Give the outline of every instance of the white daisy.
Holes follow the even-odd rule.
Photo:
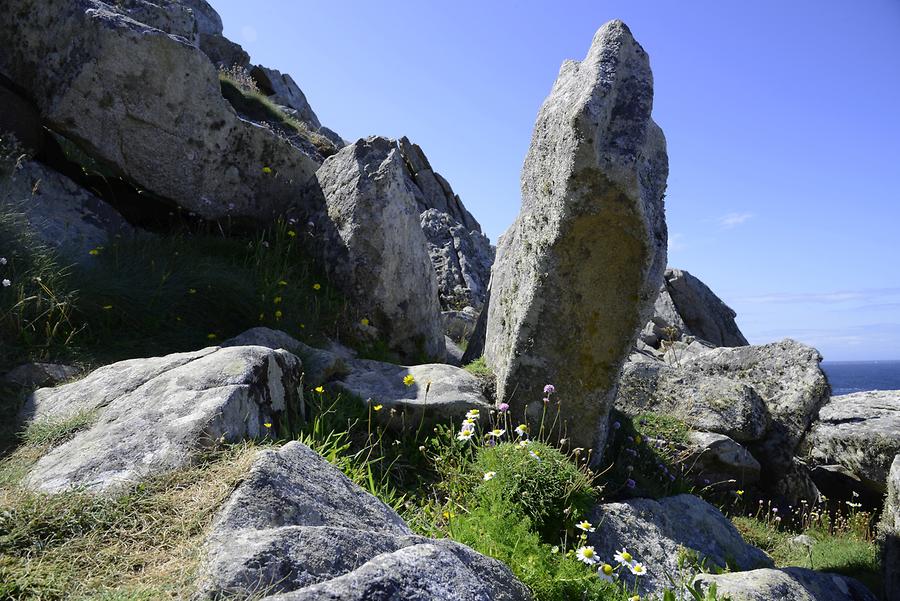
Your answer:
[[[486,436],[497,438],[498,438],[502,437],[505,433],[505,429],[493,429],[486,434]]]
[[[2,281],[2,285],[5,287],[9,287],[11,285],[11,281],[8,279],[3,279]]]
[[[469,420],[473,420],[479,417],[480,411],[477,409],[472,409],[467,412],[465,417]]]
[[[585,532],[593,532],[596,530],[590,522],[585,520],[577,524],[575,526]]]
[[[469,441],[474,435],[474,430],[468,430],[464,429],[459,432],[456,438],[461,441]]]
[[[576,557],[581,561],[589,565],[595,565],[599,560],[593,546],[581,546],[576,552]]]
[[[520,437],[525,436],[528,432],[528,426],[525,424],[520,424],[519,426],[514,429],[515,433]]]
[[[641,576],[647,573],[645,566],[641,563],[636,562],[628,566],[630,570],[635,576]]]
[[[484,473],[483,478],[484,481],[488,481],[492,479],[496,476],[496,472],[494,471],[489,471]]]
[[[605,564],[605,563],[598,568],[598,575],[601,580],[608,582],[615,582],[616,579],[614,569],[610,564]]]
[[[619,563],[627,566],[631,566],[634,561],[633,557],[624,547],[621,551],[617,551],[614,555],[614,559]]]

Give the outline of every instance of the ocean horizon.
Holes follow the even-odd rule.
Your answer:
[[[877,360],[873,361],[822,361],[821,366],[831,384],[833,396],[873,390],[900,390],[900,360]]]

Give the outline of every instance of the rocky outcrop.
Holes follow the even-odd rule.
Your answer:
[[[658,500],[635,499],[622,503],[598,504],[588,520],[596,525],[596,532],[589,535],[588,540],[603,561],[613,563],[613,554],[626,547],[635,560],[647,567],[647,574],[640,579],[641,594],[654,593],[658,594],[669,585],[667,574],[677,579],[681,576],[679,568],[679,557],[685,551],[695,553],[708,569],[715,567],[744,570],[772,566],[772,560],[762,551],[744,542],[737,530],[719,510],[695,496],[684,494]]]
[[[823,406],[805,444],[811,463],[818,465],[841,465],[880,493],[884,495],[889,469],[894,458],[900,451],[900,391],[869,391],[833,397]]]
[[[7,41],[0,59],[0,72],[34,99],[44,124],[73,141],[95,159],[111,167],[137,186],[210,220],[230,216],[267,219],[295,204],[303,205],[300,188],[313,174],[318,164],[297,147],[271,130],[240,118],[223,97],[216,69],[204,53],[187,39],[171,35],[127,16],[127,10],[95,0],[10,0],[0,15],[0,39]]]
[[[73,366],[38,362],[19,365],[0,377],[0,382],[11,384],[23,388],[31,389],[35,388],[53,386],[72,379],[80,373],[79,369]]]
[[[408,358],[426,357],[443,361],[445,350],[436,278],[419,220],[418,201],[419,189],[409,176],[399,150],[393,141],[380,137],[369,137],[344,148],[325,162],[316,174],[316,193],[321,195],[327,211],[327,220],[322,220],[322,229],[326,232],[325,263],[333,280],[349,297],[355,308],[368,318],[372,326],[381,331],[390,346]]]
[[[475,329],[479,314],[473,307],[466,307],[459,311],[446,311],[442,312],[445,334],[451,338],[454,342],[461,343],[468,340]]]
[[[63,429],[67,422],[83,428],[71,433],[71,439],[47,452],[37,463],[24,480],[27,487],[46,492],[60,492],[79,486],[90,492],[109,492],[159,473],[186,466],[205,448],[211,448],[222,442],[267,436],[289,426],[291,414],[303,413],[300,389],[301,361],[286,351],[253,346],[225,348],[211,347],[199,351],[125,361],[102,367],[81,380],[55,388],[39,389],[30,396],[23,411],[28,421],[52,423]]]
[[[606,417],[614,399],[617,375],[638,332],[648,319],[665,264],[666,236],[663,201],[668,167],[664,135],[650,117],[653,95],[649,58],[622,21],[611,21],[598,30],[585,60],[566,62],[540,111],[522,173],[522,209],[515,222],[501,238],[492,275],[485,348],[486,361],[497,375],[497,398],[510,404],[513,412],[539,420],[543,386],[554,382],[564,399],[562,419],[573,445],[594,448],[598,461],[606,438]]]
[[[780,569],[766,569],[718,574],[702,574],[695,579],[694,584],[704,594],[714,583],[720,599],[724,595],[734,601],[770,601],[776,599],[796,601],[877,601],[877,597],[861,583],[853,578],[796,567]]]
[[[134,230],[112,207],[66,177],[35,161],[27,161],[17,168],[9,179],[0,178],[0,203],[7,211],[20,212],[30,230],[44,243],[57,249],[70,260],[84,263],[91,259],[88,251],[108,243],[113,236],[131,234]]]
[[[679,340],[685,335],[699,338],[715,346],[744,346],[748,343],[735,322],[736,313],[729,307],[700,280],[685,270],[669,268],[664,272],[663,281],[654,308],[654,313],[641,335],[641,340],[654,348],[660,348],[662,341]]]
[[[483,394],[481,384],[475,376],[460,368],[442,364],[430,364],[411,366],[403,366],[366,360],[350,361],[351,373],[334,382],[336,388],[365,401],[373,406],[383,406],[374,416],[378,421],[396,429],[412,430],[454,420],[459,424],[470,409],[478,409],[485,418],[492,407]],[[413,381],[406,380],[410,375]]]
[[[881,564],[885,579],[885,599],[895,599],[900,598],[900,455],[897,455],[892,462],[887,480],[887,494],[879,528],[879,539],[881,550]]]
[[[709,375],[669,365],[661,361],[636,353],[623,368],[615,402],[615,407],[632,416],[646,411],[661,413],[678,418],[694,429],[722,434],[741,442],[760,440],[768,429],[769,417],[765,403],[749,384],[720,375]]]
[[[528,600],[528,592],[501,563],[448,540],[438,541],[416,536],[393,510],[361,489],[320,456],[298,442],[291,442],[280,449],[261,452],[244,482],[236,490],[220,512],[208,540],[206,558],[200,576],[199,598],[212,599],[226,595],[274,600],[340,599],[344,600],[397,599],[446,600],[495,599],[499,601]]]
[[[795,458],[801,443],[829,395],[828,382],[820,367],[821,355],[813,348],[789,339],[765,345],[713,349],[687,358],[680,362],[682,369],[706,377],[721,377],[750,386],[764,402],[770,419],[768,429],[761,440],[750,446],[750,451],[763,466],[763,483],[772,492],[785,497],[790,504],[802,498],[813,502],[816,497],[810,495],[815,489],[805,471]]]
[[[429,245],[429,251],[437,276],[442,307],[446,309],[461,309],[466,306],[482,307],[484,301],[494,256],[494,251],[488,239],[482,232],[479,224],[464,206],[445,178],[434,171],[421,148],[404,137],[399,140],[399,147],[411,177],[421,192],[417,199],[421,215],[421,224]]]

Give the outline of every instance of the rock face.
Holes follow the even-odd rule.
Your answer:
[[[900,455],[897,455],[892,462],[887,481],[887,495],[879,529],[879,536],[881,547],[881,563],[883,572],[885,576],[885,599],[895,599],[900,598]]]
[[[717,348],[688,358],[680,363],[683,369],[704,376],[725,377],[752,387],[763,401],[770,417],[769,426],[762,440],[750,446],[750,451],[764,467],[762,483],[772,492],[783,496],[791,503],[803,498],[813,501],[809,494],[816,489],[795,459],[800,444],[828,397],[830,392],[827,380],[819,365],[822,356],[813,348],[789,339],[778,342],[764,345],[729,348]]]
[[[669,365],[657,360],[635,353],[624,367],[620,379],[615,406],[629,415],[635,415],[647,411],[667,414],[680,419],[694,429],[722,434],[741,442],[760,440],[767,430],[769,419],[765,403],[750,385],[718,375],[708,375]]]
[[[660,593],[669,583],[665,575],[679,576],[678,560],[681,548],[697,553],[701,559],[705,558],[708,566],[727,567],[744,570],[772,566],[772,560],[762,551],[744,542],[737,530],[719,510],[695,496],[684,494],[658,500],[636,499],[621,503],[600,504],[595,508],[589,521],[597,525],[596,532],[589,535],[588,540],[603,560],[612,563],[613,554],[624,547],[640,562],[647,566],[648,574],[640,578],[641,594]]]
[[[75,417],[89,424],[87,428],[76,432],[71,439],[45,454],[26,477],[25,486],[45,492],[61,492],[73,487],[83,487],[92,492],[105,492],[165,471],[176,469],[189,463],[199,451],[216,445],[220,440],[233,441],[264,436],[288,424],[292,412],[302,411],[300,387],[301,362],[290,353],[253,346],[226,348],[212,347],[193,352],[119,362],[96,370],[82,380],[52,389],[39,389],[30,396],[25,408],[26,419],[63,423]]]
[[[667,239],[663,202],[668,166],[664,136],[650,116],[653,92],[649,58],[621,21],[610,21],[599,30],[584,61],[564,63],[552,91],[540,110],[522,175],[522,210],[514,223],[500,240],[492,277],[487,323],[485,358],[497,376],[497,398],[510,404],[514,413],[539,417],[543,385],[554,382],[564,400],[562,416],[573,445],[594,448],[598,461],[606,438],[606,417],[613,400],[617,375],[639,330],[648,319],[665,264]]]
[[[429,364],[413,366],[404,366],[365,360],[350,361],[351,373],[333,383],[338,389],[383,407],[376,415],[377,419],[391,427],[412,430],[455,419],[458,425],[470,409],[478,409],[485,418],[492,406],[483,395],[481,384],[475,376],[460,368],[442,364]],[[411,375],[415,381],[410,385],[406,385],[403,379]]]
[[[835,574],[826,573],[795,567],[780,569],[762,569],[743,572],[726,573],[717,575],[705,574],[698,576],[694,583],[704,593],[714,582],[719,596],[726,595],[734,601],[770,601],[776,599],[782,599],[794,601],[876,601],[876,597],[865,586],[855,579]]]
[[[810,460],[815,464],[826,465],[839,464],[884,494],[890,464],[900,451],[900,391],[869,391],[833,397],[820,409],[818,418],[807,439]]]
[[[523,601],[529,598],[527,591],[501,563],[448,540],[435,541],[414,535],[394,511],[358,487],[320,456],[298,442],[291,442],[280,449],[261,452],[251,471],[220,512],[209,537],[198,598],[211,599],[229,595],[277,600],[338,599],[344,600],[395,599],[448,600],[495,599],[499,601]]]
[[[77,367],[65,365],[44,363],[27,363],[16,367],[3,375],[0,381],[12,384],[24,388],[34,388],[52,386],[73,378],[81,371]]]
[[[91,258],[88,252],[95,247],[106,244],[112,236],[132,234],[134,230],[112,207],[64,176],[35,161],[28,161],[15,171],[10,179],[5,181],[0,177],[0,203],[20,212],[42,242],[57,249],[67,257],[78,262],[86,262]]]
[[[755,483],[760,480],[761,465],[745,448],[727,436],[709,432],[690,432],[690,449],[685,462],[692,467],[692,471],[697,474],[697,479],[701,481],[707,481],[712,484],[723,482],[734,481],[740,488]]]
[[[420,191],[408,175],[399,149],[390,139],[371,137],[344,148],[325,162],[316,174],[318,192],[324,197],[328,220],[323,224],[328,240],[325,262],[335,283],[343,288],[356,307],[366,315],[372,325],[383,332],[391,347],[410,358],[423,356],[442,361],[445,351],[436,278],[428,252],[425,237],[420,226],[417,198]]]
[[[0,15],[0,39],[8,41],[0,58],[0,72],[34,98],[44,123],[105,164],[113,167],[131,182],[206,218],[215,219],[229,215],[266,219],[303,200],[299,195],[300,188],[313,174],[318,164],[290,143],[270,130],[239,118],[222,95],[216,69],[204,53],[186,38],[173,36],[126,16],[128,11],[96,0],[10,0]]]
[[[664,340],[679,340],[684,336],[695,336],[715,346],[744,346],[748,343],[735,322],[736,313],[729,307],[700,280],[685,270],[669,268],[664,273],[662,286],[654,306],[653,316],[642,331],[640,340],[652,347],[659,348]]]
[[[487,237],[481,231],[481,226],[464,206],[445,178],[434,171],[421,148],[405,137],[399,139],[399,147],[411,177],[421,192],[417,198],[421,215],[421,225],[428,241],[429,251],[437,276],[442,307],[446,309],[461,309],[466,306],[481,307],[484,303],[494,252]]]

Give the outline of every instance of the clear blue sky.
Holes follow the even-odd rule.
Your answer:
[[[753,344],[790,336],[818,347],[829,360],[900,359],[900,202],[900,0],[704,1],[639,0],[564,2],[455,0],[451,2],[240,0],[211,0],[224,19],[226,35],[243,45],[255,62],[291,73],[324,123],[351,141],[367,135],[407,136],[422,146],[435,168],[446,177],[493,241],[511,224],[519,209],[519,176],[536,114],[565,58],[583,59],[595,30],[610,18],[622,18],[650,55],[656,82],[654,116],[667,135],[671,171],[666,203],[670,237],[669,264],[697,274],[738,312],[738,323]]]

